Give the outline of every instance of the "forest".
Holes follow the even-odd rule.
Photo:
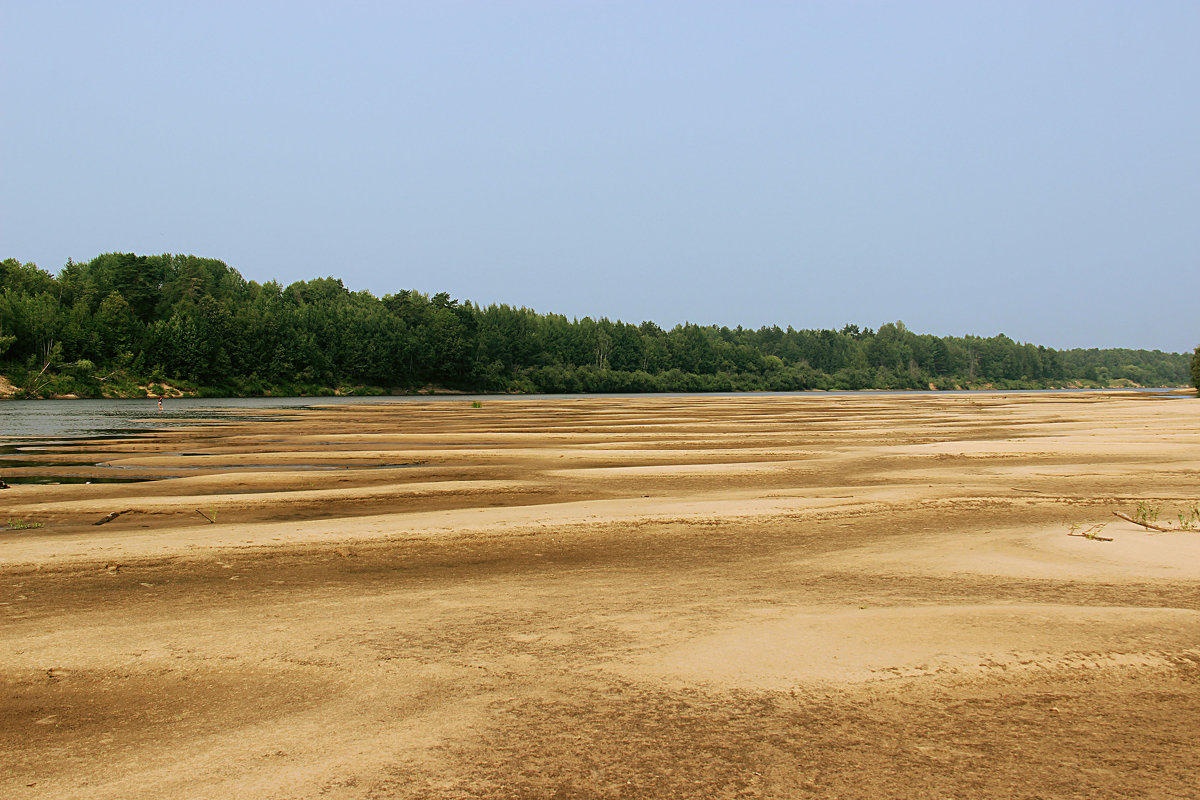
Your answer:
[[[546,393],[747,391],[1172,386],[1200,383],[1200,355],[1126,349],[1055,349],[1015,341],[1006,335],[945,337],[914,333],[899,321],[872,329],[849,323],[839,331],[767,327],[754,330],[688,323],[665,329],[649,321],[638,324],[586,317],[579,319],[504,305],[481,306],[443,294],[404,290],[379,298],[368,292],[348,290],[338,278],[324,277],[290,284],[248,281],[221,260],[193,256],[108,253],[85,263],[68,262],[57,275],[13,258],[0,262],[0,370],[12,397],[130,397],[174,390],[205,396],[375,394],[438,391]]]

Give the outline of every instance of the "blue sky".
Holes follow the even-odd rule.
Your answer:
[[[329,275],[379,295],[406,288],[577,316],[748,326],[839,327],[902,320],[913,330],[944,335],[999,333],[1045,345],[1193,349],[1200,341],[1200,2],[501,2],[64,2],[0,0],[0,253],[52,270],[111,251],[191,253],[223,259],[249,279],[291,281]]]

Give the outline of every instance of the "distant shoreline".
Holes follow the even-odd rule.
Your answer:
[[[171,393],[122,394],[102,395],[55,394],[29,397],[21,395],[10,382],[0,386],[0,401],[47,400],[122,400],[191,399],[195,400],[297,398],[311,399],[328,398],[374,398],[384,400],[389,398],[456,397],[540,397],[665,396],[835,394],[945,394],[975,392],[986,393],[1025,392],[1119,392],[1124,391],[1173,393],[1182,395],[1197,394],[1197,389],[1184,385],[1146,386],[1129,384],[1100,386],[1078,385],[1046,386],[997,386],[993,384],[947,388],[813,388],[790,390],[750,389],[743,390],[625,391],[537,392],[500,391],[496,392],[461,390],[443,388],[403,391],[378,387],[353,387],[359,390],[318,392],[249,394],[221,393],[207,386],[191,391],[172,387]]]

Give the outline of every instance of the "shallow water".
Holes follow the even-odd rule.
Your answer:
[[[2,479],[10,485],[26,484],[43,485],[82,484],[136,483],[164,479],[155,477],[124,477],[88,476],[40,475],[6,475]]]
[[[190,421],[213,419],[239,419],[239,412],[275,409],[293,409],[319,405],[337,405],[404,400],[429,400],[425,397],[402,398],[388,397],[267,397],[263,398],[189,398],[167,399],[160,413],[155,399],[112,399],[28,400],[0,402],[0,440],[11,444],[13,440],[60,439],[66,437],[95,437],[99,435],[129,434],[168,427]],[[253,419],[264,418],[256,414]]]

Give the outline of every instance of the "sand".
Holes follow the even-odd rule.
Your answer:
[[[269,412],[271,419],[198,424],[141,437],[80,443],[38,456],[84,466],[0,471],[161,478],[139,483],[16,485],[0,494],[0,519],[42,523],[42,528],[0,531],[0,796],[8,798],[888,798],[1200,798],[1200,530],[1155,534],[1111,515],[1151,502],[1167,520],[1200,501],[1200,400],[1116,393],[1046,394],[659,397],[453,400]],[[1103,522],[1106,541],[1067,535]]]

